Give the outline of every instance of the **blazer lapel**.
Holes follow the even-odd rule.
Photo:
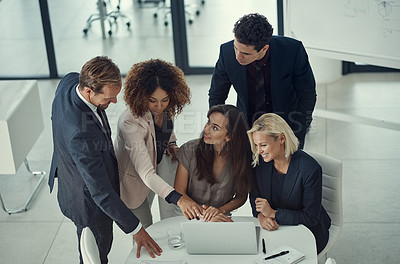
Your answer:
[[[86,123],[84,122],[92,123],[94,122],[104,134],[107,138],[107,133],[106,131],[95,114],[94,113],[85,102],[84,103],[80,97],[76,94],[75,89],[74,87],[71,92],[72,100],[80,109],[81,111],[82,124]],[[85,118],[86,118],[86,120],[82,120]]]
[[[268,201],[271,202],[272,178],[272,172],[273,166],[272,162],[266,163],[262,161],[261,161],[263,165],[261,166],[262,184],[261,186],[265,186],[265,192],[260,194],[265,195],[265,196]]]
[[[74,88],[71,95],[72,97],[72,101],[80,108],[81,112],[79,113],[81,116],[82,121],[82,125],[86,124],[87,126],[91,123],[95,123],[102,132],[108,143],[107,144],[107,149],[109,149],[111,154],[115,160],[116,158],[113,146],[112,139],[108,136],[107,132],[97,117],[91,109],[87,106],[85,102],[82,101],[76,93]]]
[[[244,109],[246,109],[246,113],[247,115],[248,103],[249,99],[248,99],[247,80],[247,73],[246,66],[241,65],[236,61],[237,65],[238,63],[237,74],[234,76],[236,76],[239,84],[238,87],[235,88],[238,89],[237,94],[241,94],[241,95],[243,98]]]
[[[144,118],[148,124],[149,126],[150,134],[152,139],[153,145],[153,153],[157,153],[156,147],[156,143],[155,126],[154,121],[152,115],[150,111],[149,110],[146,114],[145,112]],[[157,155],[154,155],[153,164],[156,165],[157,163]]]
[[[296,157],[298,156],[294,154],[293,153],[289,166],[287,174],[285,178],[284,184],[282,189],[281,198],[281,205],[285,208],[289,200],[293,189],[297,179],[299,175],[299,168],[298,170],[299,161]]]

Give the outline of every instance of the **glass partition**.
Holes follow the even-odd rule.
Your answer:
[[[118,6],[120,7],[119,12],[127,17],[118,17],[115,24],[113,18],[105,20],[105,38],[103,38],[100,20],[94,20],[88,29],[86,23],[90,16],[96,17],[99,12],[97,6],[97,0],[85,1],[74,0],[72,1],[49,1],[50,16],[52,24],[58,69],[61,76],[71,71],[78,71],[85,62],[94,56],[103,55],[110,57],[120,68],[121,72],[125,75],[134,63],[152,58],[159,58],[174,63],[172,32],[172,27],[164,25],[164,15],[166,14],[168,19],[169,6],[163,2],[149,1],[108,0],[104,1],[106,13],[113,12],[118,16]]]
[[[38,1],[8,0],[0,0],[0,26],[1,30],[0,45],[0,78],[19,78],[29,76],[40,76],[44,77],[49,75],[49,70],[45,43],[43,33],[40,9]]]
[[[223,43],[233,39],[233,34],[232,32],[234,23],[242,16],[249,13],[259,13],[267,17],[274,29],[274,34],[278,34],[277,21],[277,1],[253,0],[220,0],[216,1],[208,0],[203,1],[197,0],[185,0],[186,20],[191,15],[193,20],[191,24],[188,22],[186,26],[188,46],[189,62],[190,67],[214,67],[219,55],[219,46]]]

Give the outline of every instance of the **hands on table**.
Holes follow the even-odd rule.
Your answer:
[[[190,220],[195,219],[199,220],[200,219],[211,222],[232,222],[231,218],[226,216],[221,210],[212,206],[207,206],[205,205],[201,206],[199,205],[186,195],[183,195],[178,201],[177,205],[179,206],[183,214],[186,218]]]
[[[256,211],[260,213],[259,215],[258,213],[258,219],[262,228],[271,231],[275,230],[279,228],[279,226],[276,220],[275,221],[275,216],[276,210],[272,209],[269,203],[266,199],[257,197],[255,200]]]
[[[201,207],[204,209],[203,214],[201,217],[204,221],[209,222],[233,222],[231,218],[227,216],[219,209],[212,206],[208,206],[204,205]]]
[[[190,220],[195,218],[210,222],[233,222],[231,218],[223,214],[221,210],[212,206],[206,206],[204,205],[201,207],[196,203],[189,198],[182,196],[178,202],[178,204],[186,218]],[[133,236],[137,245],[137,252],[136,257],[139,258],[141,249],[144,246],[152,258],[155,258],[155,254],[159,256],[161,255],[162,250],[159,246],[147,232],[143,227]]]
[[[203,208],[200,206],[190,198],[188,196],[184,195],[178,200],[177,204],[180,208],[183,214],[186,218],[190,220],[195,219],[199,219],[200,217],[203,213]]]
[[[134,235],[133,236],[137,245],[137,252],[136,257],[139,258],[140,256],[140,252],[143,245],[152,258],[155,258],[155,254],[159,256],[161,255],[162,250],[159,246],[147,232],[143,227]]]

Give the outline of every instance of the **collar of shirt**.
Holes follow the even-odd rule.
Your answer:
[[[265,66],[268,62],[270,51],[269,53],[270,49],[269,47],[266,52],[266,53],[262,59],[258,60],[255,61],[250,64],[251,65],[254,67],[258,67]]]
[[[102,124],[101,118],[100,117],[97,112],[97,106],[94,105],[86,100],[80,92],[79,89],[79,84],[77,84],[75,89],[78,96],[92,111],[98,119],[101,124]]]

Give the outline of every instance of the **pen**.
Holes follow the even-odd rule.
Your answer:
[[[282,251],[282,252],[269,256],[263,259],[265,260],[272,259],[277,257],[282,256],[289,253],[289,251]]]
[[[262,242],[262,250],[265,255],[266,253],[265,241],[263,237]]]

